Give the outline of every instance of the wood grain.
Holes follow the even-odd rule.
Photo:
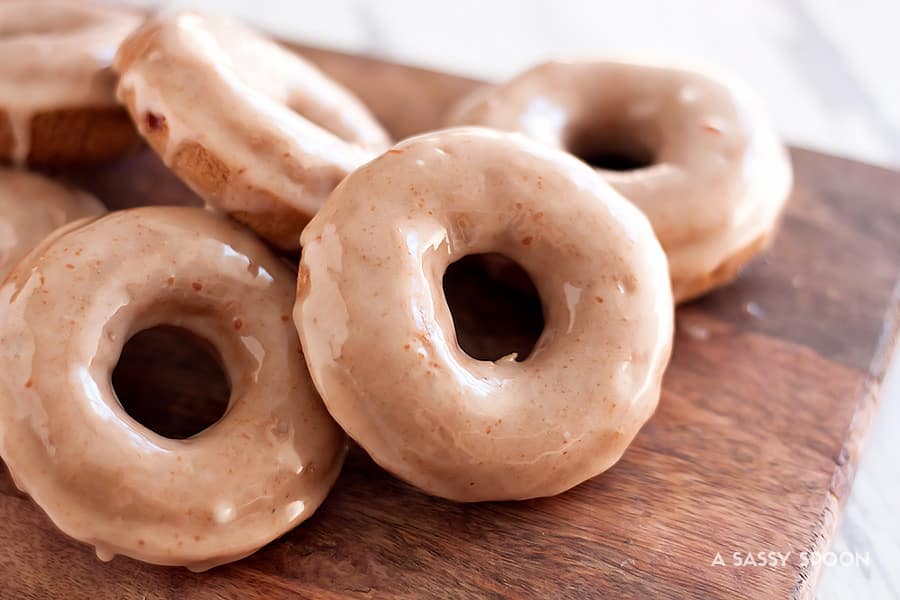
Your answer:
[[[89,549],[59,534],[37,507],[0,477],[0,594],[5,598],[151,598],[426,597],[813,598],[819,569],[801,566],[799,552],[825,551],[833,538],[865,435],[876,409],[880,382],[898,335],[897,281],[900,270],[900,174],[802,150],[794,150],[797,184],[777,243],[769,255],[751,265],[736,284],[679,309],[675,350],[658,412],[613,470],[558,497],[524,502],[463,505],[427,497],[381,471],[355,448],[332,494],[312,519],[247,559],[202,574],[145,565],[121,557],[106,565],[96,560]],[[397,137],[434,127],[453,98],[479,84],[470,80],[305,48],[306,54],[361,95]],[[55,174],[90,187],[115,208],[148,203],[191,203],[197,201],[146,152],[101,169]],[[716,553],[762,551],[794,551],[785,568],[743,568],[710,565]]]

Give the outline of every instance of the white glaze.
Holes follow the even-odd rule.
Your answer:
[[[38,114],[59,109],[115,106],[115,77],[109,69],[116,46],[142,21],[139,14],[114,7],[75,0],[6,0],[0,3],[0,74],[0,109],[5,110],[13,133],[12,158],[15,164],[24,164],[30,151],[31,118]]]
[[[87,217],[98,216],[105,212],[104,206],[90,194],[63,186],[43,176],[13,169],[0,168],[0,283],[4,280],[9,272],[21,258],[53,231],[69,222]]]
[[[93,546],[102,561],[121,553],[148,562],[200,570],[243,557],[302,522],[316,510],[337,477],[346,448],[344,435],[329,417],[311,383],[289,315],[294,297],[294,274],[253,235],[228,219],[197,208],[148,207],[118,212],[49,237],[17,266],[0,290],[0,452],[18,486],[34,499],[64,533]],[[161,324],[185,328],[210,342],[217,350],[233,391],[222,420],[191,438],[176,441],[156,434],[130,418],[117,401],[110,377],[125,342],[135,333]]]
[[[475,97],[464,98],[448,118],[450,125],[471,124],[522,132],[546,144],[568,149],[576,138],[594,138],[602,144],[605,137],[616,136],[648,149],[655,155],[652,166],[631,171],[599,171],[614,187],[646,213],[668,256],[676,300],[684,300],[720,283],[712,273],[754,243],[771,235],[792,187],[791,162],[755,96],[744,85],[733,80],[678,68],[607,61],[556,62],[543,64],[489,91],[478,90]]]
[[[342,177],[389,145],[387,134],[358,100],[303,59],[234,21],[190,12],[164,13],[149,21],[120,47],[115,66],[122,76],[117,94],[127,102],[139,127],[167,163],[212,206],[227,213],[241,212],[258,214],[264,219],[278,219],[281,208],[290,211],[305,224]],[[200,145],[228,167],[227,179],[212,192],[201,181],[200,167],[176,165],[175,157],[187,141]],[[287,249],[297,249],[300,226],[286,239],[270,240]],[[165,139],[157,140],[146,120],[155,118],[166,131]]]
[[[665,257],[646,218],[591,170],[572,156],[513,134],[472,128],[441,131],[405,140],[343,181],[303,233],[295,320],[313,379],[333,417],[380,465],[429,493],[461,501],[522,499],[559,493],[611,467],[655,408],[671,347],[673,307]],[[508,357],[492,362],[475,360],[460,349],[441,283],[447,266],[466,255],[498,251],[519,263],[533,279],[544,309],[545,328],[531,355],[522,363]]]

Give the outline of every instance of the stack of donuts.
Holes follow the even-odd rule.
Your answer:
[[[551,62],[458,101],[441,129],[395,142],[361,101],[296,54],[236,22],[187,11],[151,16],[73,0],[5,0],[0,8],[0,157],[14,166],[0,170],[0,453],[17,486],[37,503],[63,532],[94,547],[103,560],[120,553],[146,562],[201,570],[248,555],[311,516],[335,483],[351,439],[379,465],[423,492],[456,501],[516,500],[558,494],[612,467],[656,408],[672,345],[674,305],[731,282],[741,267],[769,245],[791,186],[791,164],[752,95],[734,81],[673,67],[605,61]],[[213,348],[232,387],[225,415],[211,427],[186,439],[167,439],[127,414],[110,379],[126,343],[137,334],[160,325],[186,329]],[[541,306],[543,328],[531,352],[478,360],[462,349],[442,282],[449,267],[471,255],[506,257],[489,272],[506,285],[517,286],[512,261],[527,273]],[[205,208],[150,206],[110,212],[94,197],[28,169],[108,161],[134,151],[141,138],[207,204]],[[610,163],[609,153],[631,160],[627,165]]]

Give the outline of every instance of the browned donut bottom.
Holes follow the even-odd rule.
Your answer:
[[[541,142],[568,151],[596,169],[614,187],[647,215],[668,257],[675,300],[682,303],[734,279],[740,267],[766,246],[776,229],[791,188],[792,172],[789,157],[774,131],[759,100],[742,84],[729,78],[671,66],[611,61],[561,61],[542,64],[501,85],[477,91],[460,101],[448,117],[448,123],[486,126],[508,131],[520,131]]]
[[[119,46],[113,67],[120,76],[117,93],[141,132],[166,165],[212,207],[253,228],[255,232],[282,251],[299,251],[299,233],[341,179],[388,145],[388,136],[364,105],[350,93],[306,61],[266,37],[228,19],[192,12],[162,13],[146,21]]]
[[[30,145],[25,163],[35,166],[55,166],[71,164],[84,164],[103,161],[118,157],[137,145],[138,136],[126,112],[119,107],[99,108],[79,108],[59,109],[35,114],[30,121]],[[0,108],[0,162],[13,162],[15,140],[11,120],[7,110]]]
[[[183,140],[172,156],[169,168],[182,178],[189,174],[192,187],[201,197],[211,201],[223,194],[235,171],[234,167],[201,144],[190,140]],[[265,188],[254,188],[247,191],[259,204],[267,206],[265,212],[259,214],[247,211],[234,211],[229,213],[230,217],[250,227],[266,240],[280,240],[289,246],[308,222],[307,217],[286,205]],[[125,90],[123,94],[123,101],[144,139],[157,154],[163,155],[168,145],[170,132],[165,117],[151,113],[139,115],[133,111],[136,104],[133,90]]]
[[[742,268],[746,266],[752,258],[766,251],[774,241],[776,228],[761,235],[750,244],[726,258],[713,270],[709,273],[689,280],[684,280],[678,283],[673,290],[673,294],[682,302],[694,300],[711,290],[724,286],[734,281],[738,276]]]

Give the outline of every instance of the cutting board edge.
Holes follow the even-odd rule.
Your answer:
[[[867,375],[860,384],[861,388],[851,421],[838,454],[835,458],[835,466],[830,484],[825,496],[818,530],[814,532],[812,542],[806,551],[810,553],[823,553],[829,551],[836,538],[843,520],[844,510],[851,494],[854,481],[881,402],[881,380],[874,375]],[[792,596],[801,600],[815,600],[818,585],[824,572],[824,562],[819,562],[814,568],[801,568],[798,572],[798,577]],[[894,351],[900,357],[900,345]]]

